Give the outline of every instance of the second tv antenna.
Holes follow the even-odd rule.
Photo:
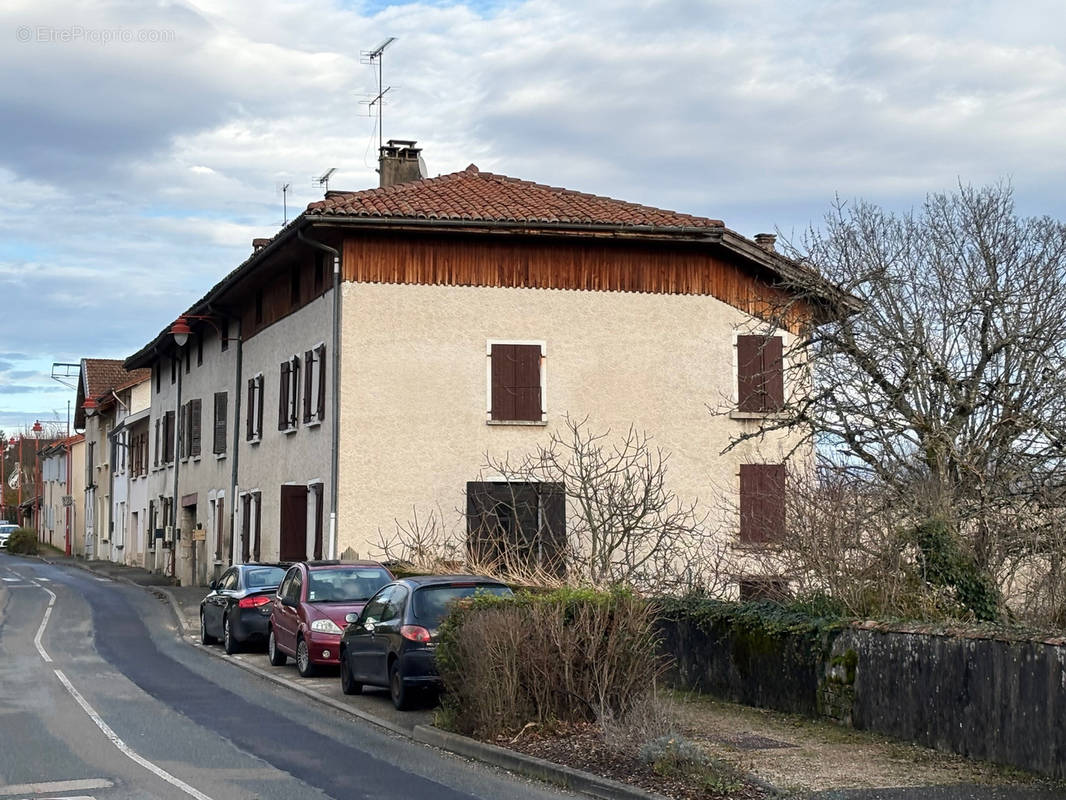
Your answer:
[[[336,167],[329,169],[319,177],[312,178],[312,185],[323,188],[325,192],[329,192],[329,182],[333,173],[336,171]]]
[[[378,68],[378,93],[372,100],[368,101],[368,111],[372,111],[376,104],[378,119],[379,145],[379,152],[383,144],[382,111],[384,96],[392,87],[383,87],[383,70],[382,63],[384,50],[395,41],[396,37],[389,37],[373,50],[361,52],[361,55],[368,60],[362,62],[372,65],[376,64]]]

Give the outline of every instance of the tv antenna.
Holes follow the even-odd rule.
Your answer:
[[[383,144],[382,111],[384,96],[392,87],[383,87],[383,70],[382,63],[384,50],[395,41],[396,37],[389,37],[373,50],[361,52],[361,56],[367,60],[360,62],[372,65],[376,64],[378,68],[378,93],[374,98],[368,101],[368,113],[372,113],[375,106],[377,107],[379,142],[379,152]]]
[[[312,177],[312,185],[318,187],[323,188],[328,194],[329,186],[329,182],[332,175],[336,170],[336,168],[329,168],[327,171],[317,178]]]
[[[279,182],[277,185],[277,191],[282,195],[283,203],[283,226],[287,224],[287,195],[292,190],[292,186],[291,182],[284,182],[286,183]]]

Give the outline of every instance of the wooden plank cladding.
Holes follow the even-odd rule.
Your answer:
[[[653,244],[629,243],[537,241],[481,237],[410,237],[370,236],[344,239],[342,265],[344,281],[372,283],[413,284],[710,295],[754,316],[766,316],[769,309],[785,307],[785,295],[738,265],[703,249],[660,243]]]

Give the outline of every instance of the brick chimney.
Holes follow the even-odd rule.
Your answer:
[[[774,252],[775,250],[776,235],[769,233],[759,233],[754,236],[754,241],[762,248],[770,252]]]
[[[272,241],[268,238],[254,238],[252,241],[253,253],[257,252],[262,249]]]
[[[426,177],[425,167],[420,155],[422,149],[415,147],[415,140],[394,140],[390,139],[385,146],[380,147],[379,160],[379,169],[380,187],[385,187],[416,180]]]

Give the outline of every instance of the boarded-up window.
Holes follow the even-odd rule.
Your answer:
[[[490,352],[491,364],[491,403],[490,419],[500,421],[541,421],[543,417],[541,381],[541,345],[515,344],[492,344]]]
[[[563,485],[555,483],[495,482],[468,482],[466,487],[467,503],[468,553],[476,563],[503,569],[538,567],[552,574],[562,576],[565,572],[566,538],[565,509],[565,491]]]
[[[785,484],[786,470],[784,464],[748,464],[740,466],[740,541],[746,543],[763,543],[780,541],[784,538],[786,517],[785,500]]]
[[[783,345],[781,336],[744,335],[737,338],[738,386],[738,410],[746,412],[772,412],[781,410],[784,404],[783,373]]]
[[[222,454],[226,452],[227,429],[227,392],[215,392],[214,397],[213,447],[211,451],[215,454]]]

